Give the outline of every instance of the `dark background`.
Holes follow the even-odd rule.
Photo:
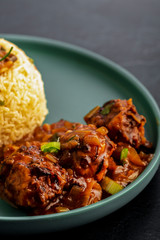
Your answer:
[[[0,0],[0,33],[7,33],[31,35],[45,37],[63,41],[77,45],[93,51],[114,61],[124,67],[139,79],[149,90],[160,107],[160,0]],[[108,216],[87,225],[62,232],[42,234],[38,236],[47,239],[51,237],[53,239],[64,239],[64,237],[68,239],[86,239],[127,240],[160,240],[160,187],[159,183],[160,179],[160,168],[150,183],[137,197],[124,207]]]

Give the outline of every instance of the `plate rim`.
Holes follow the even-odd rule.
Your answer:
[[[131,73],[127,70],[111,60],[94,52],[79,46],[61,41],[48,38],[29,35],[15,34],[1,33],[0,38],[4,38],[10,41],[18,41],[34,43],[38,42],[39,43],[43,44],[57,47],[74,52],[74,53],[79,54],[99,62],[107,66],[113,71],[119,72],[117,74],[123,75],[123,79],[125,77],[126,81],[133,84],[136,88],[140,88],[143,93],[151,100],[150,105],[155,107],[153,109],[154,115],[157,121],[157,145],[160,145],[160,113],[158,105],[153,97],[147,88]],[[76,209],[63,213],[55,213],[46,215],[30,216],[0,216],[0,222],[10,222],[15,221],[13,222],[26,221],[36,221],[61,218],[63,217],[72,216],[88,211],[92,210],[93,208],[97,208],[106,204],[126,194],[143,181],[150,173],[157,166],[157,171],[159,164],[160,152],[156,147],[156,151],[154,155],[154,161],[151,161],[144,171],[140,175],[140,176],[129,185],[125,188],[116,194],[111,196],[96,203],[83,207]]]

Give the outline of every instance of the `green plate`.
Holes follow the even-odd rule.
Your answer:
[[[36,233],[61,230],[66,229],[84,224],[100,218],[113,212],[127,203],[140,193],[153,177],[159,165],[160,149],[157,147],[160,146],[160,114],[158,106],[151,95],[141,83],[131,74],[116,64],[109,60],[87,50],[61,42],[51,40],[42,38],[16,35],[6,35],[0,36],[15,43],[27,53],[30,57],[34,59],[35,64],[41,73],[44,82],[49,111],[49,113],[45,121],[51,123],[63,118],[70,121],[78,121],[83,123],[83,116],[96,105],[101,105],[105,102],[111,99],[122,98],[132,98],[134,103],[141,114],[145,115],[147,119],[146,130],[146,135],[153,143],[155,147],[155,154],[153,159],[144,171],[134,182],[118,193],[99,202],[89,206],[63,213],[59,213],[41,216],[27,216],[24,212],[10,206],[2,200],[0,202],[0,233]]]

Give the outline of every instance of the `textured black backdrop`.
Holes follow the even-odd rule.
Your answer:
[[[0,0],[0,33],[9,33],[33,35],[55,39],[81,46],[100,54],[116,62],[130,71],[147,87],[160,107],[160,0]],[[160,168],[153,179],[141,194],[128,204],[114,213],[90,224],[70,230],[58,233],[42,234],[40,236],[46,239],[51,238],[55,239],[60,238],[74,239],[78,238],[98,240],[105,239],[126,240],[160,240],[160,234],[160,172]]]

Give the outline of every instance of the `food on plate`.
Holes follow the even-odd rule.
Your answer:
[[[27,134],[32,133],[34,129],[42,124],[48,111],[46,106],[46,102],[43,83],[41,75],[33,63],[33,61],[19,48],[14,44],[3,39],[0,39],[0,147],[7,144],[12,143],[23,138]]]
[[[146,122],[146,121],[145,117],[139,114],[138,113],[135,106],[133,105],[132,100],[133,99],[125,100],[115,99],[117,100],[112,100],[107,102],[101,107],[98,106],[89,112],[84,118],[88,125],[88,123],[93,124],[97,126],[97,127],[104,126],[109,130],[108,134],[110,138],[114,140],[116,142],[120,142],[120,141],[128,143],[134,147],[138,148],[146,143],[146,139],[144,135],[144,126]]]
[[[97,106],[88,113],[84,118],[86,124],[75,122],[71,122],[62,119],[56,123],[48,124],[42,124],[48,111],[46,106],[46,102],[43,83],[41,76],[31,59],[20,49],[15,45],[3,39],[0,39],[0,197],[9,203],[13,206],[26,210],[31,215],[39,215],[64,212],[89,205],[119,192],[138,177],[149,163],[153,157],[153,148],[151,143],[146,139],[144,126],[146,122],[145,117],[137,112],[136,108],[133,104],[131,99],[127,100],[115,99],[106,102],[102,107]]]
[[[0,197],[13,205],[24,209],[33,215],[56,213],[64,212],[94,203],[119,192],[138,177],[149,163],[153,157],[153,148],[151,143],[146,139],[144,126],[146,121],[145,116],[139,115],[131,99],[127,100],[116,99],[108,102],[101,107],[96,107],[87,114],[84,118],[87,124],[84,124],[62,120],[52,124],[45,124],[41,126],[37,126],[32,133],[27,134],[19,140],[4,146],[1,151],[0,164]]]

